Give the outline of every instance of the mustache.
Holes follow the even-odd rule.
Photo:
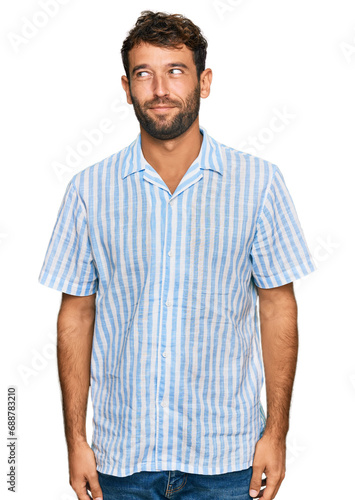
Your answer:
[[[173,106],[180,107],[180,104],[172,101],[153,101],[151,102],[146,104],[145,106],[146,108],[150,108],[158,106]]]

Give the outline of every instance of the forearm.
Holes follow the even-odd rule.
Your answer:
[[[90,366],[92,343],[92,339],[94,324],[94,318],[77,318],[70,314],[65,309],[59,312],[57,324],[57,350],[58,370],[62,395],[62,404],[64,421],[65,433],[68,448],[68,452],[72,450],[78,442],[86,441],[86,417],[89,385],[90,383]]]
[[[289,415],[292,392],[297,362],[298,350],[297,305],[295,300],[290,299],[276,306],[271,306],[260,313],[261,340],[262,344],[267,400],[267,416],[266,427],[264,433],[271,434],[276,437],[281,439],[285,439],[289,428]]]

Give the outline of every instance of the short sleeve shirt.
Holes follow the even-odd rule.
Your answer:
[[[91,443],[99,472],[124,477],[140,471],[176,470],[199,474],[219,474],[245,469],[252,465],[256,443],[264,431],[265,416],[260,397],[264,379],[257,306],[257,287],[273,288],[298,280],[315,270],[316,266],[308,247],[291,197],[280,169],[274,164],[255,156],[238,151],[215,140],[200,126],[203,140],[199,155],[190,166],[173,193],[143,155],[140,135],[126,148],[72,176],[67,186],[39,276],[39,283],[71,295],[86,296],[96,293],[96,311],[91,360],[91,395],[93,407],[93,430]]]

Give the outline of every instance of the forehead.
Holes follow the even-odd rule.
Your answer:
[[[173,63],[181,62],[190,67],[194,65],[193,56],[193,52],[183,43],[180,48],[160,47],[145,43],[140,43],[139,45],[135,46],[130,50],[129,54],[130,72],[135,66],[139,65],[146,64],[152,67],[164,66],[170,63],[175,62]]]

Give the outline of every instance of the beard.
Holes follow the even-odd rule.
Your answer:
[[[130,92],[135,114],[142,128],[150,135],[156,139],[163,140],[171,140],[181,135],[188,130],[197,117],[200,109],[200,83],[198,83],[194,90],[187,97],[185,105],[182,105],[181,102],[176,102],[165,99],[163,100],[155,100],[142,106]],[[175,106],[181,110],[177,113],[175,112],[167,112],[171,114],[175,113],[172,117],[168,117],[167,114],[158,114],[154,117],[146,110],[157,105],[161,106],[165,105],[170,106]]]

